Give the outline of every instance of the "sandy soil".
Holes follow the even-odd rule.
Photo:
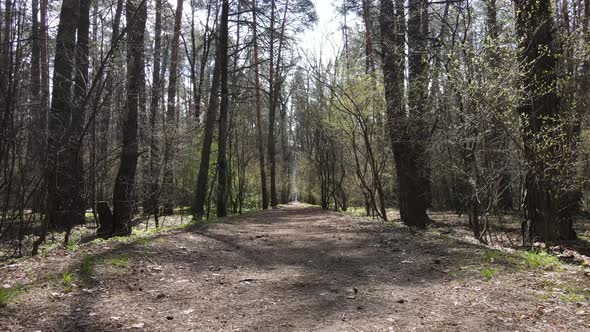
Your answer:
[[[415,233],[405,227],[393,226],[301,205],[294,205],[274,210],[233,218],[207,228],[174,231],[129,243],[112,242],[84,244],[76,253],[63,252],[0,267],[0,286],[22,284],[25,290],[0,311],[0,331],[380,331],[590,331],[590,277],[582,267],[566,265],[558,268],[531,268],[512,256],[490,252],[487,248],[432,231]],[[74,282],[70,290],[62,285],[62,274],[73,270]],[[493,271],[493,278],[486,280],[482,269]]]

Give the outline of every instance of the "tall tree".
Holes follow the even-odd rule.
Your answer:
[[[193,208],[193,214],[196,220],[200,220],[203,216],[205,211],[205,202],[207,198],[211,148],[215,126],[215,122],[217,115],[217,111],[219,107],[219,96],[221,69],[220,59],[223,55],[223,51],[220,45],[218,36],[217,40],[215,64],[213,70],[210,93],[209,104],[206,116],[203,140],[201,151],[201,157],[195,193],[195,202]]]
[[[253,54],[255,81],[255,97],[256,119],[256,142],[257,146],[260,172],[261,188],[262,208],[267,209],[269,205],[268,197],[266,172],[264,146],[262,124],[261,111],[262,107],[261,88],[259,66],[259,56],[257,16],[258,12],[256,0],[252,0],[252,12]]]
[[[229,9],[229,4],[228,0],[223,0],[220,20],[218,46],[219,50],[219,56],[221,95],[219,118],[218,152],[217,161],[217,172],[218,176],[217,187],[217,196],[216,203],[217,217],[225,217],[227,214],[227,187],[228,175],[226,150],[228,131],[229,92],[228,87],[228,31]]]
[[[155,5],[155,20],[154,33],[153,64],[152,79],[151,96],[149,108],[149,163],[149,172],[150,192],[145,206],[144,207],[146,213],[154,215],[156,226],[158,226],[159,184],[159,147],[158,136],[156,132],[156,126],[159,110],[160,101],[161,83],[160,73],[162,45],[162,4],[163,0],[156,0]]]
[[[426,152],[426,147],[428,136],[428,129],[426,125],[428,90],[428,35],[429,21],[427,0],[409,0],[408,5],[407,38],[408,44],[408,96],[409,118],[408,129],[410,133],[408,137],[411,147],[410,164],[407,175],[409,183],[407,190],[407,211],[409,215],[404,222],[409,225],[424,228],[429,221],[426,211],[430,203],[430,190],[428,158]]]
[[[427,180],[423,174],[425,165],[424,155],[420,140],[423,136],[423,125],[421,119],[424,114],[424,103],[426,85],[425,78],[426,72],[424,67],[426,59],[425,49],[421,48],[425,43],[427,22],[421,21],[426,19],[426,1],[418,2],[411,0],[408,26],[411,22],[412,37],[407,39],[410,44],[410,53],[409,57],[411,77],[409,87],[411,93],[408,99],[412,99],[408,115],[404,95],[405,46],[405,37],[406,29],[404,0],[396,0],[395,4],[390,0],[381,0],[380,17],[380,26],[382,38],[382,48],[387,120],[397,174],[399,195],[398,196],[401,221],[411,226],[425,227],[429,220],[426,211],[428,206],[427,199]]]
[[[147,15],[147,4],[145,0],[126,0],[126,8],[127,32],[128,36],[127,43],[127,76],[126,80],[127,92],[124,121],[122,127],[122,143],[119,169],[116,177],[113,195],[113,228],[109,236],[130,235],[132,230],[131,223],[135,201],[135,188],[138,154],[138,110],[140,102],[140,91],[145,83],[145,72],[143,68],[144,44],[144,38]]]
[[[175,14],[174,29],[171,49],[167,107],[165,129],[164,168],[163,186],[167,189],[164,190],[166,196],[166,200],[163,211],[164,215],[170,215],[173,213],[174,199],[174,183],[173,162],[175,146],[176,127],[177,123],[176,118],[176,100],[179,60],[179,50],[182,16],[183,0],[178,0]]]
[[[275,49],[275,19],[276,7],[275,0],[271,0],[270,34],[269,49],[270,54],[269,75],[269,109],[268,138],[267,142],[268,146],[268,164],[270,176],[270,204],[273,208],[278,205],[278,200],[276,186],[276,173],[275,150],[275,137],[274,133],[275,121],[275,111],[276,113],[275,98],[275,67],[274,65],[275,61],[274,57]]]
[[[277,42],[275,13],[276,15],[276,5],[275,0],[271,0],[270,36],[269,91],[269,112],[268,147],[268,157],[270,172],[270,206],[275,207],[279,205],[276,181],[276,139],[275,134],[276,116],[276,112],[279,101],[279,97],[281,90],[280,65],[281,66],[287,15],[289,8],[289,0],[285,2],[280,31],[278,37],[277,57],[275,60],[275,43]]]
[[[374,49],[373,48],[373,35],[372,37],[373,29],[372,17],[371,14],[372,0],[362,0],[362,11],[363,21],[365,28],[364,36],[365,38],[365,69],[366,73],[375,73]]]
[[[56,39],[56,52],[54,61],[53,90],[48,126],[48,155],[46,175],[46,182],[48,193],[48,216],[50,224],[56,228],[66,232],[64,243],[68,241],[71,227],[84,221],[84,202],[80,192],[81,185],[80,180],[82,166],[79,162],[79,150],[76,146],[79,142],[76,131],[81,118],[72,103],[72,82],[75,68],[74,63],[76,52],[76,32],[78,24],[79,10],[79,0],[64,0],[61,8]]]
[[[553,17],[550,0],[515,0],[516,22],[516,31],[519,38],[519,55],[521,68],[523,72],[521,83],[525,94],[518,112],[521,116],[525,159],[528,167],[525,182],[526,195],[524,200],[526,217],[523,227],[525,237],[527,241],[540,240],[544,241],[567,240],[575,238],[573,227],[573,216],[578,204],[577,189],[575,179],[575,169],[576,143],[571,141],[570,135],[566,132],[570,119],[566,110],[560,100],[556,70],[558,54],[554,44]]]

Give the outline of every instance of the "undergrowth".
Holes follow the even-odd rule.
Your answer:
[[[129,265],[129,259],[127,256],[121,255],[123,256],[114,257],[108,260],[108,263],[113,266],[121,268],[127,268]]]
[[[487,282],[488,281],[489,281],[496,275],[497,271],[495,268],[487,267],[481,270],[481,274]]]
[[[64,289],[65,292],[71,292],[73,289],[73,284],[74,276],[72,272],[67,271],[62,274],[62,285]]]
[[[550,254],[545,251],[539,250],[533,250],[529,251],[521,252],[521,257],[522,257],[526,266],[530,268],[557,269],[560,269],[563,264],[557,257]]]
[[[24,291],[24,288],[20,285],[13,285],[15,286],[7,287],[0,287],[0,307],[6,307],[11,300],[20,293]]]

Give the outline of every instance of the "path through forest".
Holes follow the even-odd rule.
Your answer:
[[[559,269],[523,268],[516,258],[432,231],[415,233],[401,226],[387,226],[380,222],[360,219],[303,205],[293,205],[278,209],[229,219],[225,222],[196,230],[179,230],[128,243],[106,242],[84,245],[75,253],[26,260],[0,269],[3,284],[20,282],[26,290],[5,308],[0,308],[0,330],[55,331],[104,331],[127,330],[166,331],[334,331],[483,330],[496,331],[507,330],[536,331],[589,329],[587,292],[590,278],[579,268],[568,266]],[[64,291],[62,276],[66,270],[76,271],[75,280],[69,292]],[[494,270],[487,282],[485,269]]]

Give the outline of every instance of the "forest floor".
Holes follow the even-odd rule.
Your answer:
[[[395,331],[427,330],[432,331],[590,331],[590,275],[583,266],[566,264],[547,254],[519,251],[499,251],[456,237],[435,228],[428,231],[415,232],[403,226],[359,218],[296,204],[269,211],[230,218],[207,227],[176,229],[148,236],[86,243],[73,252],[65,250],[0,266],[0,288],[13,290],[14,297],[0,310],[0,331],[7,331]]]

